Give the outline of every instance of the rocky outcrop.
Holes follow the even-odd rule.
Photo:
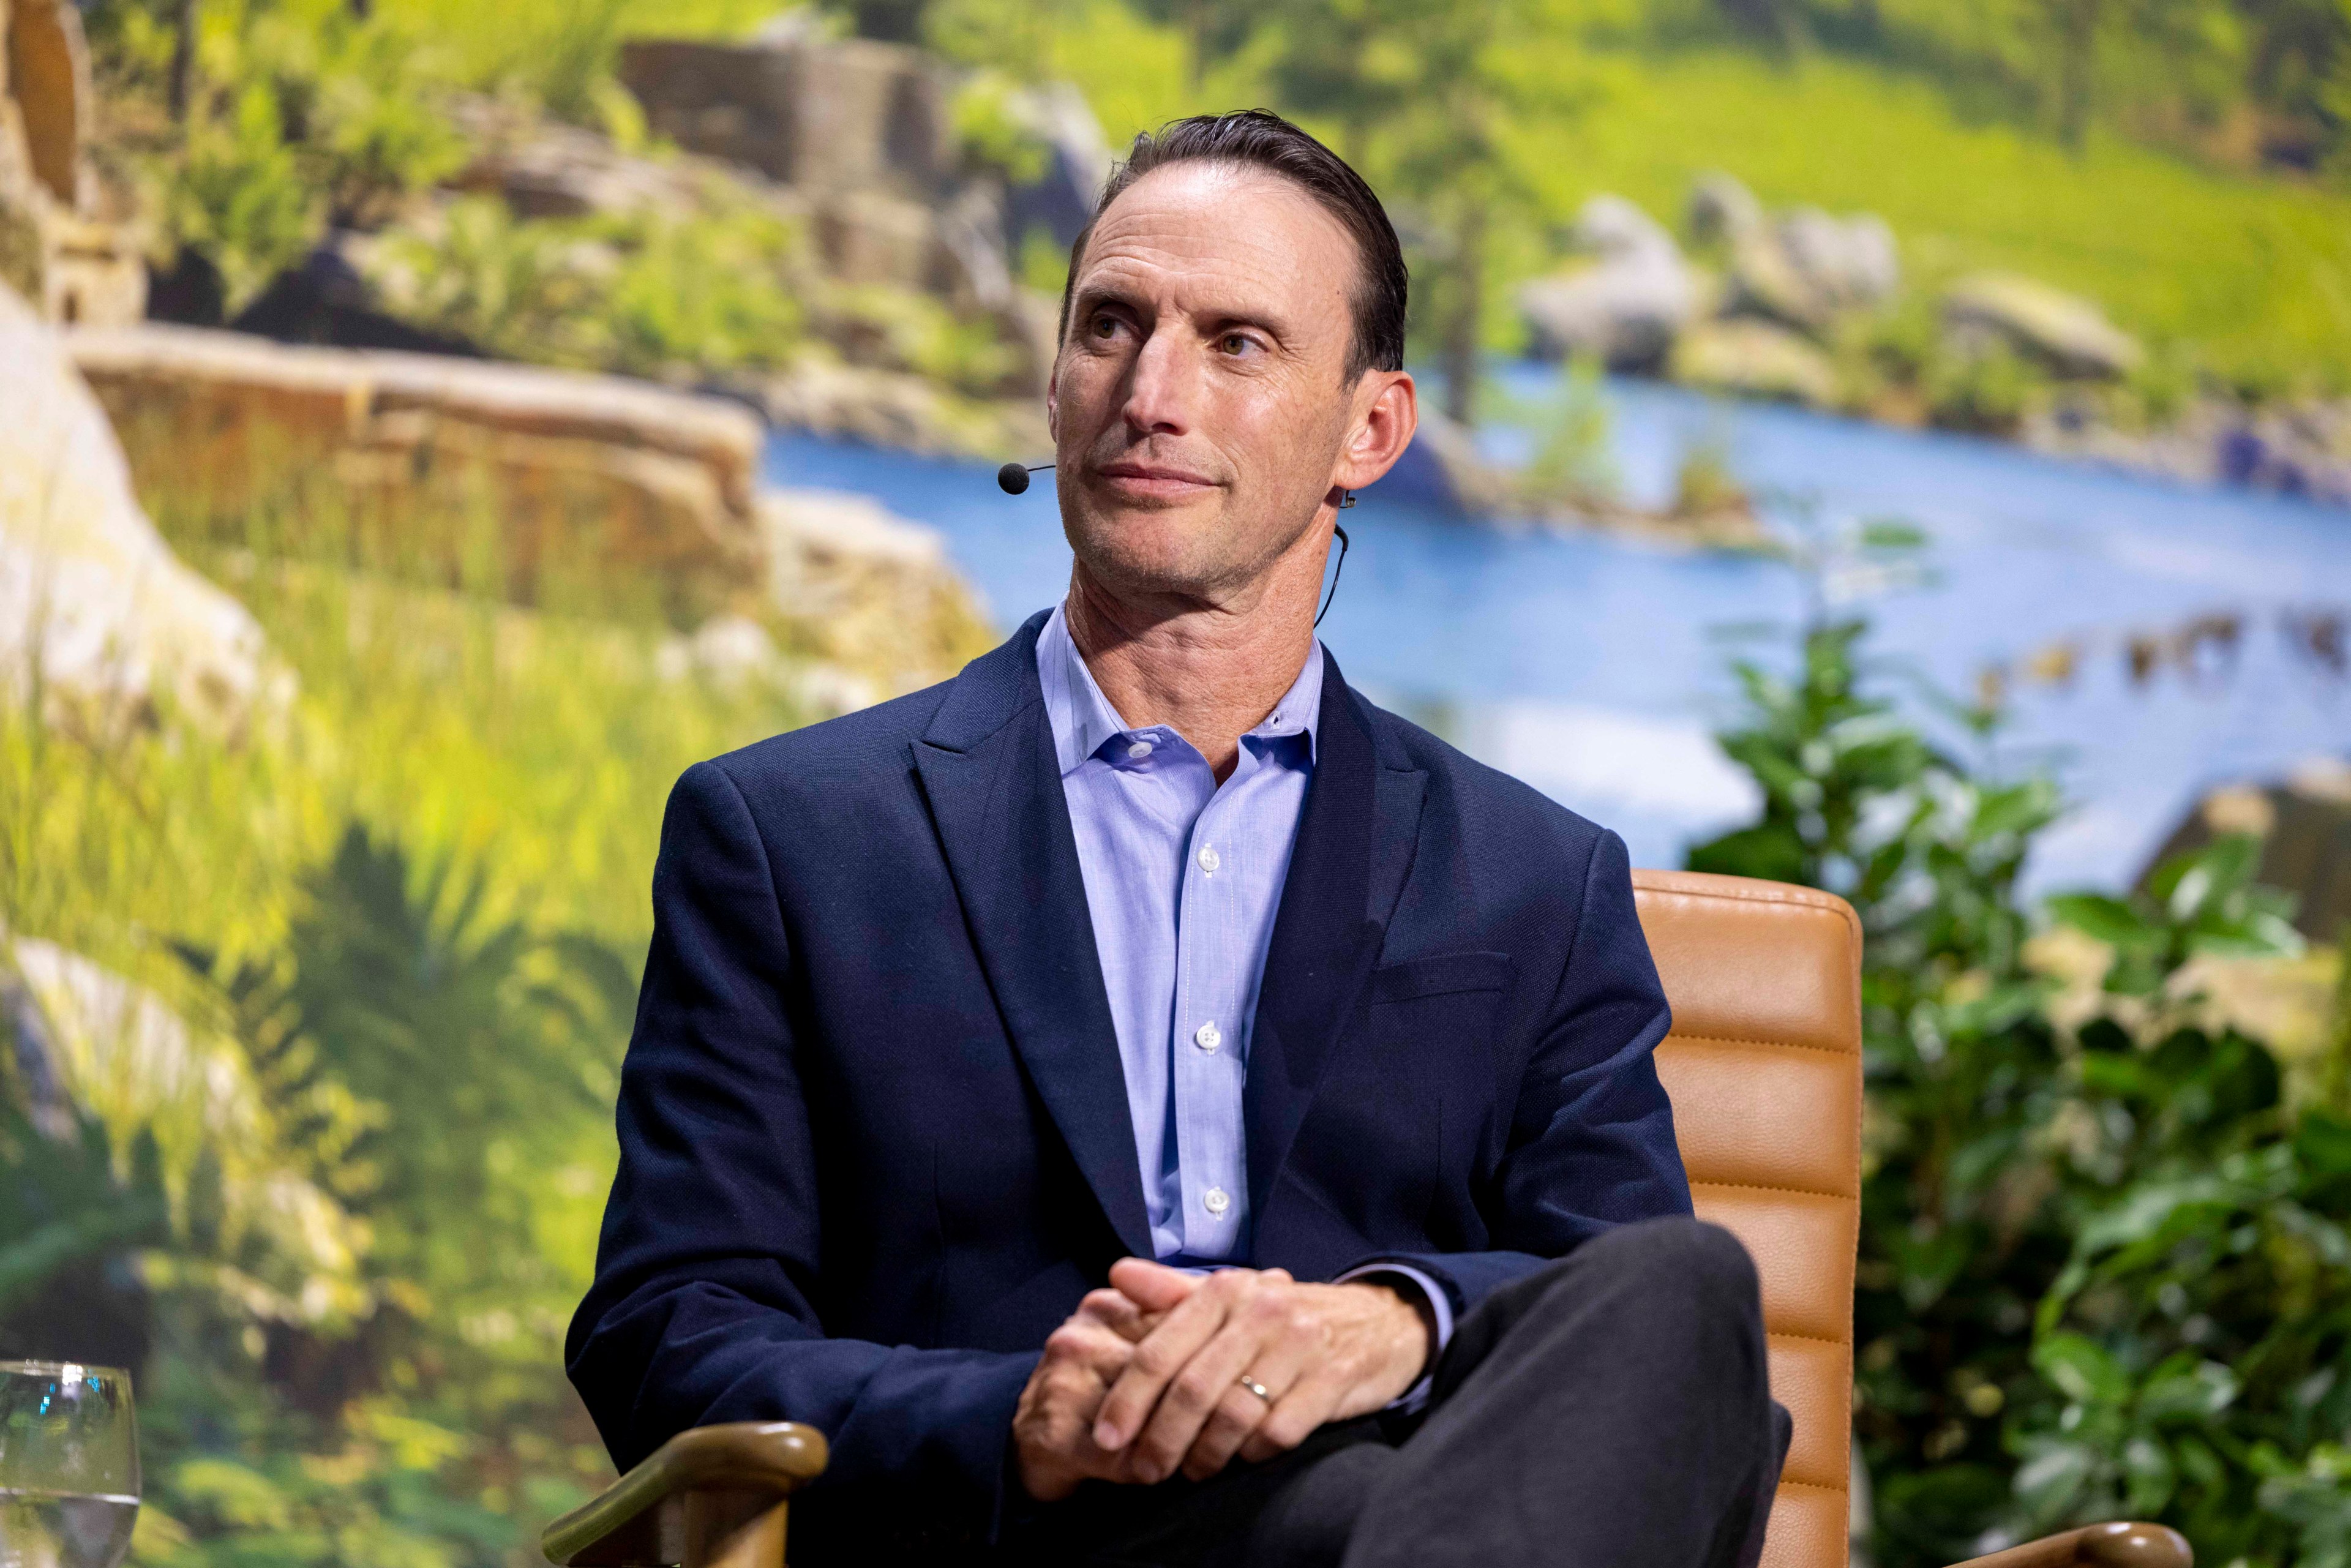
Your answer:
[[[911,690],[952,671],[992,642],[975,598],[947,560],[943,539],[933,530],[897,517],[869,498],[848,493],[808,489],[775,489],[762,494],[758,513],[768,559],[768,590],[775,612],[805,630],[820,659],[873,679],[885,694]]]
[[[11,290],[0,291],[0,689],[13,704],[40,694],[47,721],[91,734],[180,716],[218,735],[235,736],[283,701],[289,681],[268,659],[260,628],[238,602],[178,561],[140,507],[121,451],[102,411],[50,329]]]
[[[2144,350],[2132,337],[2112,325],[2095,303],[2022,276],[1986,272],[1962,280],[1950,288],[1944,300],[1944,318],[1949,332],[1960,346],[2001,344],[2043,362],[2057,375],[2086,379],[2114,379],[2128,374],[2144,361]]]
[[[144,486],[188,526],[241,540],[246,529],[327,531],[271,541],[279,552],[330,550],[376,567],[575,610],[655,608],[686,628],[745,619],[769,628],[798,658],[812,655],[865,683],[827,685],[811,706],[907,689],[950,674],[987,643],[982,618],[935,537],[852,497],[759,489],[763,429],[740,405],[613,378],[423,355],[284,346],[225,332],[157,326],[68,335],[68,346],[113,415]],[[697,670],[740,663],[742,637],[723,628],[675,655]]]
[[[1026,399],[981,403],[950,396],[932,382],[919,376],[811,357],[759,382],[754,390],[760,409],[776,426],[924,454],[1003,460],[1006,455],[1049,451],[1051,444],[1040,400]]]
[[[485,530],[495,545],[488,566],[508,596],[528,603],[609,583],[633,593],[651,584],[667,612],[690,622],[738,597],[761,559],[753,490],[763,431],[740,407],[615,378],[415,354],[295,347],[203,329],[150,326],[71,334],[71,353],[110,412],[148,492],[199,527],[242,530],[278,507],[340,517],[404,567],[455,580],[481,572]]]
[[[1551,360],[1593,355],[1614,371],[1649,371],[1662,365],[1677,335],[1697,310],[1697,286],[1671,235],[1633,204],[1617,196],[1593,197],[1580,214],[1574,231],[1575,246],[1597,258],[1580,270],[1528,283],[1520,291],[1519,303],[1536,356]]]
[[[691,152],[755,171],[805,210],[824,269],[836,278],[897,285],[939,295],[964,311],[1003,309],[1014,291],[999,193],[964,180],[952,110],[956,78],[946,62],[919,48],[863,39],[825,39],[804,28],[789,28],[744,45],[660,38],[631,39],[622,46],[619,75],[644,109],[650,128]]]
[[[103,189],[89,169],[85,151],[92,99],[88,55],[78,10],[64,0],[0,0],[0,282],[37,306],[47,319],[58,321],[119,322],[138,319],[145,303],[145,271],[135,228],[109,208],[114,193]]]
[[[1872,214],[1840,218],[1816,208],[1800,207],[1772,216],[1744,184],[1726,173],[1704,175],[1693,187],[1687,221],[1694,243],[1721,249],[1729,258],[1726,305],[1731,313],[1760,316],[1802,330],[1818,333],[1842,313],[1873,308],[1892,298],[1902,283],[1898,248],[1889,225]]]
[[[1830,358],[1807,337],[1771,322],[1743,317],[1698,323],[1684,332],[1675,344],[1670,365],[1671,378],[1684,384],[1726,394],[1795,402],[1815,407],[1827,407],[1835,401],[1838,390],[1836,372]]]
[[[2159,867],[2179,855],[2197,852],[2224,834],[2249,834],[2262,841],[2256,882],[2296,895],[2295,926],[2313,942],[2335,942],[2351,921],[2351,759],[2324,756],[2310,759],[2281,779],[2230,785],[2209,792],[2175,827],[2147,862],[2137,883],[2144,889]]]
[[[956,172],[951,109],[952,79],[945,62],[915,47],[862,39],[826,40],[801,32],[742,45],[669,38],[635,38],[622,45],[620,79],[643,106],[651,130],[688,151],[754,168],[778,183],[810,190],[879,192],[923,203],[942,194]]]
[[[998,386],[963,389],[972,396],[1040,396],[1054,350],[1052,303],[1017,286],[1004,237],[1021,222],[998,184],[969,180],[923,201],[884,185],[780,183],[755,167],[691,153],[647,156],[622,151],[599,133],[519,115],[508,105],[460,98],[454,109],[476,151],[467,167],[448,183],[451,192],[497,197],[518,218],[538,219],[646,214],[675,221],[757,211],[782,221],[800,240],[779,266],[778,285],[804,306],[808,329],[852,370],[905,371],[887,359],[893,343],[883,325],[908,314],[873,298],[875,285],[932,296],[956,316],[992,320],[1005,367]],[[395,316],[410,309],[422,284],[402,236],[436,242],[447,216],[427,211],[411,216],[390,238],[339,235],[378,300]],[[562,265],[589,280],[620,264],[611,245],[581,235],[564,247]],[[1071,143],[1071,160],[1082,152],[1083,135],[1038,109],[1039,123]],[[420,346],[334,337],[352,346]],[[884,408],[868,424],[896,417]],[[805,427],[831,432],[836,425],[813,422]]]

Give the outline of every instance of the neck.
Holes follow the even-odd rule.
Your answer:
[[[1115,588],[1077,562],[1064,613],[1071,636],[1109,703],[1130,727],[1165,725],[1181,735],[1204,755],[1220,783],[1237,764],[1240,736],[1264,720],[1297,680],[1313,644],[1312,617],[1331,530],[1325,526],[1311,529],[1247,590],[1212,601],[1189,594]]]

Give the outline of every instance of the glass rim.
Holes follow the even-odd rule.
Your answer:
[[[89,1363],[0,1359],[0,1375],[17,1374],[35,1375],[71,1376],[107,1375],[128,1380],[131,1373],[125,1368]]]

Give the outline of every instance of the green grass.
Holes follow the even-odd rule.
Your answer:
[[[790,727],[800,716],[773,691],[725,691],[697,678],[666,679],[654,667],[655,628],[538,613],[318,567],[269,562],[181,539],[183,557],[246,600],[299,682],[299,695],[273,733],[235,747],[147,731],[90,742],[50,727],[19,706],[0,713],[0,924],[17,935],[47,937],[154,982],[172,972],[163,942],[183,937],[236,956],[282,941],[304,871],[328,855],[349,821],[366,821],[425,862],[443,856],[491,868],[486,913],[548,926],[586,928],[633,950],[650,933],[648,880],[668,788],[691,762]]]
[[[1937,88],[1823,58],[1783,69],[1727,53],[1623,63],[1608,102],[1563,145],[1552,196],[1614,189],[1662,215],[1678,214],[1693,174],[1719,167],[1744,178],[1766,202],[1876,212],[1896,228],[1914,271],[2000,267],[2026,272],[2099,299],[2119,323],[2155,340],[2192,342],[2218,372],[2253,382],[2307,374],[2333,383],[2351,361],[2351,199],[2312,184],[2223,173],[2105,136],[2077,162],[2044,138],[2010,126],[1964,123]]]
[[[2100,134],[2077,162],[2040,131],[1971,116],[1934,82],[1823,55],[1784,65],[1727,48],[1667,49],[1562,46],[1556,77],[1591,78],[1603,90],[1589,110],[1568,119],[1524,118],[1510,130],[1516,162],[1540,198],[1536,221],[1498,235],[1498,291],[1489,329],[1499,347],[1517,341],[1508,286],[1555,262],[1541,230],[1568,219],[1590,194],[1615,191],[1677,225],[1695,175],[1723,169],[1748,182],[1767,203],[1876,212],[1896,228],[1913,277],[1930,281],[1978,267],[2017,269],[2097,298],[2119,323],[2157,344],[2189,343],[2212,371],[2251,386],[2339,385],[2351,367],[2351,198],[2314,183],[2210,170],[2175,155]],[[1085,90],[1115,147],[1137,131],[1178,115],[1268,101],[1271,95],[1246,56],[1189,83],[1184,45],[1173,29],[1145,24],[1113,0],[1087,0],[1053,31],[1037,58]]]

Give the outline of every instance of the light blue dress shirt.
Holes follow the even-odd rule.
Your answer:
[[[1243,1103],[1250,1034],[1276,914],[1314,763],[1325,654],[1317,640],[1296,680],[1263,721],[1242,736],[1235,768],[1220,787],[1206,758],[1166,726],[1129,727],[1104,696],[1056,609],[1037,641],[1039,672],[1119,1047],[1153,1246],[1160,1261],[1192,1268],[1249,1263],[1251,1243]],[[1446,1293],[1418,1270],[1385,1264],[1370,1270],[1410,1280],[1429,1301],[1440,1350],[1453,1326]]]

